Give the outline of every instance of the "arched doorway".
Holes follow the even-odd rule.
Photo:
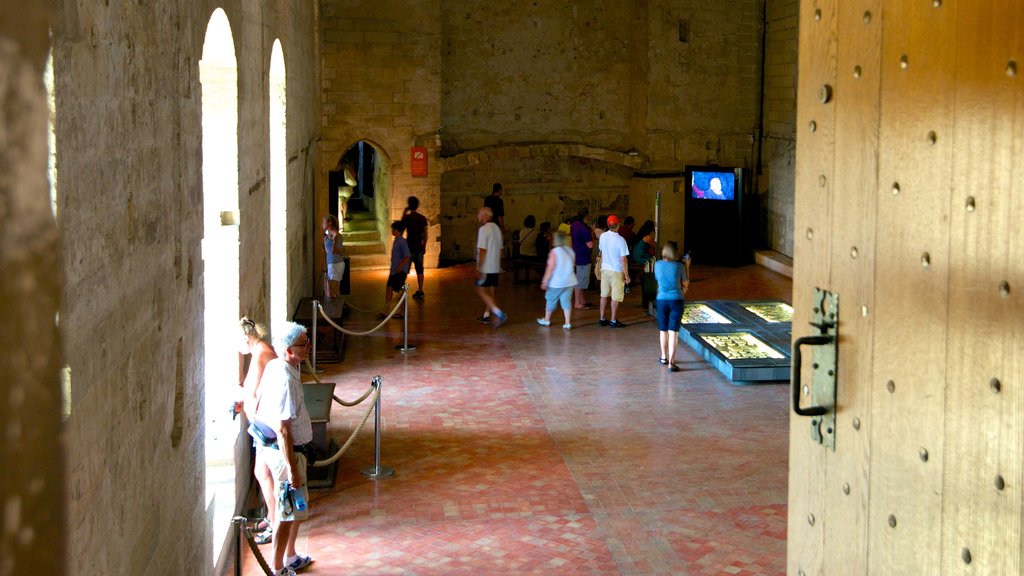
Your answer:
[[[385,256],[386,237],[390,224],[389,204],[391,187],[391,162],[387,155],[369,141],[360,140],[348,148],[328,175],[328,210],[342,221],[342,228],[346,253],[351,257],[351,267],[386,267]]]
[[[202,120],[204,232],[203,240],[205,391],[204,396],[206,479],[206,505],[212,513],[213,557],[215,563],[219,558],[235,507],[235,472],[233,447],[239,432],[239,426],[226,409],[237,395],[238,358],[239,277],[237,109],[237,67],[232,32],[225,12],[218,8],[213,12],[207,28],[200,65],[200,80],[202,87]]]
[[[269,77],[270,201],[270,239],[271,261],[270,286],[270,325],[272,334],[280,334],[284,322],[288,320],[288,303],[287,234],[287,180],[286,75],[285,64],[280,40],[275,40],[272,49]]]

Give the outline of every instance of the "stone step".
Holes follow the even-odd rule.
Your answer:
[[[755,262],[760,265],[793,279],[793,262],[792,258],[778,252],[771,250],[760,250],[755,252]]]
[[[385,254],[385,244],[379,241],[362,241],[350,242],[346,239],[344,245],[344,249],[347,254],[351,256],[356,255],[360,255]]]
[[[382,252],[378,254],[354,254],[350,255],[350,265],[353,270],[365,270],[386,269],[390,269],[390,258]]]
[[[347,231],[342,233],[343,239],[346,245],[356,242],[380,242],[381,240],[380,235],[378,230],[374,229],[373,230],[361,231]]]
[[[343,232],[373,231],[378,229],[374,218],[366,219],[361,218],[346,220],[343,226]]]

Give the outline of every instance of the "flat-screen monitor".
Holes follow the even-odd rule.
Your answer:
[[[704,168],[694,167],[690,173],[690,188],[692,198],[703,200],[731,200],[735,199],[737,184],[736,171],[727,168],[713,167]]]

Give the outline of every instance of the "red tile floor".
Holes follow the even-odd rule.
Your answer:
[[[316,559],[306,573],[334,575],[567,574],[784,575],[785,558],[788,407],[786,385],[735,386],[682,343],[677,358],[682,371],[673,374],[660,365],[656,324],[643,316],[638,292],[628,295],[619,314],[627,329],[599,328],[597,309],[574,314],[572,331],[535,324],[544,307],[538,284],[512,284],[509,273],[498,290],[499,303],[509,313],[509,322],[498,330],[475,322],[483,308],[474,291],[470,266],[426,271],[425,302],[409,301],[410,342],[419,346],[414,352],[400,353],[402,322],[394,320],[373,335],[349,338],[343,363],[321,365],[343,399],[359,396],[375,374],[383,377],[381,463],[396,470],[393,478],[374,481],[361,476],[360,470],[373,464],[372,423],[340,461],[335,488],[312,492],[312,519],[302,525],[298,547]],[[694,267],[689,299],[791,298],[791,280],[762,267],[732,268]],[[384,271],[354,273],[351,301],[363,307],[377,305],[383,298]],[[344,442],[363,410],[334,405],[330,432]],[[365,331],[377,324],[372,315],[352,313],[345,327]],[[245,574],[259,574],[258,566],[248,557]],[[588,300],[597,305],[597,292],[588,292]]]

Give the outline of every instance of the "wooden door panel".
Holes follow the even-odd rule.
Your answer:
[[[1014,485],[1019,487],[1022,430],[1019,385],[1004,386],[1003,356],[1014,352],[1005,345],[1013,341],[1011,301],[999,292],[1011,264],[1011,227],[1020,227],[1024,220],[1011,218],[1013,198],[1019,197],[1020,181],[1013,178],[1015,126],[1021,121],[1014,102],[1023,94],[1018,80],[1006,74],[1012,47],[1019,44],[1020,2],[1001,0],[990,5],[960,5],[957,16],[953,177],[950,230],[949,323],[945,424],[942,557],[944,574],[957,574],[969,567],[975,574],[1020,575],[1020,489],[1006,489],[1006,467],[1019,470]]]
[[[947,310],[948,232],[951,167],[951,139],[930,139],[930,133],[945,134],[952,130],[953,98],[949,83],[954,68],[955,12],[951,2],[936,8],[931,2],[895,1],[884,5],[878,210],[876,252],[875,319],[871,445],[871,500],[869,508],[869,572],[873,575],[939,574],[940,558],[937,546],[941,533],[942,457]]]
[[[801,3],[799,43],[801,47],[801,62],[798,80],[797,151],[794,247],[795,278],[801,279],[800,285],[794,284],[793,336],[805,335],[811,317],[809,307],[815,286],[827,287],[830,274],[829,263],[833,167],[835,152],[835,99],[823,103],[819,92],[826,86],[835,87],[836,72],[837,0],[821,0]],[[791,417],[790,485],[788,533],[789,550],[787,571],[791,574],[816,574],[822,571],[823,530],[825,475],[825,449],[810,443],[810,422],[808,418]],[[808,367],[801,377],[807,382],[811,376]]]
[[[808,333],[812,290],[817,286],[840,294],[840,311],[835,453],[809,440],[809,418],[791,417],[789,574],[851,575],[1020,574],[1024,571],[1024,196],[1024,85],[1016,63],[1024,61],[1024,1],[960,2],[944,0],[809,0],[801,4],[795,239],[794,338]]]
[[[836,452],[826,452],[827,463],[825,488],[824,549],[823,574],[867,575],[867,513],[869,501],[870,416],[873,308],[875,212],[877,183],[881,38],[881,0],[847,1],[839,4],[836,94],[835,176],[831,218],[830,289],[840,295],[840,322],[839,361],[841,386],[837,386]]]

